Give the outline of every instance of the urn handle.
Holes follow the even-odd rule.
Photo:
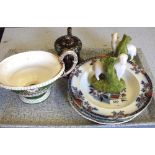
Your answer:
[[[69,55],[73,56],[72,66],[71,67],[68,71],[64,71],[63,77],[67,76],[68,74],[72,72],[72,71],[76,66],[78,62],[78,58],[76,53],[74,53],[76,52],[72,50],[68,50],[66,51],[65,51],[61,54],[60,59],[60,61],[64,63],[65,65],[64,60],[64,58]]]

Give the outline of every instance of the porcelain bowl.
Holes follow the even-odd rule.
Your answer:
[[[30,51],[26,52],[23,52],[9,57],[0,62],[0,86],[4,88],[12,91],[18,94],[21,100],[26,103],[37,103],[41,102],[46,99],[50,94],[50,90],[53,82],[62,77],[64,73],[65,67],[63,60],[64,57],[68,54],[74,55],[76,60],[76,56],[73,51],[68,51],[65,53],[60,57],[56,55],[49,52],[43,51]],[[72,69],[75,67],[76,61],[74,61],[74,64]]]

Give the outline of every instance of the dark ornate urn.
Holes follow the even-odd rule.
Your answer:
[[[54,46],[56,51],[57,51],[58,55],[60,55],[64,52],[68,50],[72,50],[73,51],[77,54],[78,58],[78,63],[81,62],[80,55],[80,51],[82,48],[82,43],[80,39],[75,36],[72,35],[72,29],[73,28],[69,27],[67,29],[67,35],[62,36],[58,38],[55,42]],[[64,62],[66,67],[66,71],[70,69],[73,63],[73,56],[69,55],[68,55],[64,58]]]

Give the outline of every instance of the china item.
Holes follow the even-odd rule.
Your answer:
[[[71,96],[69,92],[68,94],[68,98],[69,102],[74,110],[80,115],[85,118],[96,123],[101,124],[120,124],[125,123],[135,118],[136,116],[136,115],[126,119],[108,119],[106,118],[102,115],[97,114],[89,110],[91,109],[87,108],[83,107],[85,106],[80,106],[79,103],[79,101],[78,101]]]
[[[80,52],[82,48],[82,43],[80,39],[75,36],[72,35],[72,28],[70,27],[68,27],[67,31],[67,35],[62,36],[58,38],[55,42],[54,46],[56,51],[57,51],[58,55],[61,55],[64,51],[68,50],[72,50],[73,51],[77,54],[78,58],[78,62],[80,62],[81,61],[80,56]],[[71,56],[66,56],[64,59],[65,64],[66,68],[65,69],[66,71],[69,70],[69,69],[72,65],[73,57]]]
[[[7,58],[0,62],[0,86],[4,88],[12,91],[18,94],[20,98],[23,102],[32,104],[41,102],[47,99],[50,94],[50,90],[53,82],[60,78],[69,74],[75,67],[78,61],[77,60],[77,56],[75,52],[70,50],[71,51],[66,51],[59,57],[56,55],[48,52],[42,51],[29,51],[16,54]],[[67,72],[63,71],[65,70],[65,65],[63,61],[63,60],[67,55],[71,55],[75,58],[74,59],[72,66]]]
[[[149,104],[152,98],[153,88],[151,80],[145,71],[136,64],[133,59],[137,52],[136,47],[130,43],[131,41],[131,37],[127,35],[124,35],[121,41],[118,41],[118,34],[114,33],[112,36],[112,47],[113,51],[106,55],[99,56],[91,59],[77,66],[71,74],[69,81],[69,93],[72,98],[74,107],[79,113],[81,110],[77,110],[77,106],[82,110],[83,116],[85,112],[89,113],[88,119],[91,113],[94,117],[94,122],[96,116],[101,116],[102,121],[100,120],[96,121],[103,124],[105,120],[109,122],[118,122],[122,123],[130,120],[139,115]],[[90,119],[93,120],[93,117]]]
[[[74,69],[70,76],[69,83],[69,90],[70,94],[74,99],[82,108],[89,109],[89,111],[102,116],[105,119],[109,119],[114,120],[119,119],[121,120],[125,119],[129,119],[137,115],[143,111],[149,104],[152,98],[152,94],[153,92],[152,87],[152,83],[149,77],[145,71],[132,62],[128,62],[127,67],[127,69],[123,77],[126,83],[126,93],[123,94],[126,96],[126,100],[114,100],[110,103],[106,102],[103,100],[104,94],[103,94],[99,92],[94,89],[92,91],[92,87],[89,81],[90,78],[95,74],[93,68],[92,62],[100,58],[94,58],[90,60],[89,60],[82,64],[81,64]]]

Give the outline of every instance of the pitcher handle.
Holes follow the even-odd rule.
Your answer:
[[[66,56],[69,55],[73,56],[74,60],[73,61],[72,67],[66,72],[64,70],[64,74],[62,76],[64,77],[68,75],[68,74],[72,72],[72,71],[76,66],[78,62],[78,58],[76,53],[74,51],[68,50],[69,51],[64,51],[61,55],[60,57],[60,61],[64,63],[63,61]]]

